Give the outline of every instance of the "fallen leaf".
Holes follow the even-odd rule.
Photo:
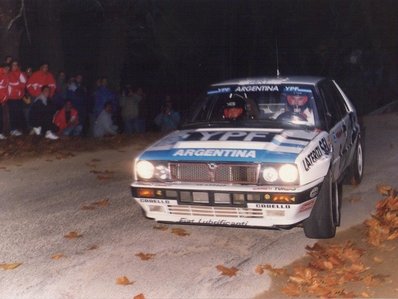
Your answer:
[[[94,250],[98,249],[98,246],[96,245],[91,245],[91,246],[86,249],[89,250]]]
[[[378,192],[382,195],[389,195],[392,190],[392,187],[390,185],[378,184],[376,187]]]
[[[126,276],[120,276],[122,277],[118,277],[116,280],[116,284],[121,285],[131,285],[135,282],[134,281],[130,281]]]
[[[300,295],[301,292],[300,287],[299,285],[292,283],[288,283],[282,288],[282,292],[287,295],[290,296],[296,297]]]
[[[109,199],[103,199],[92,203],[92,205],[100,207],[105,207],[109,206]]]
[[[266,270],[268,271],[272,274],[276,276],[278,276],[285,275],[287,272],[287,270],[282,268],[275,268],[268,264],[263,264],[265,265],[258,265],[256,268],[255,272],[259,274],[263,274],[265,269]]]
[[[113,176],[105,175],[97,175],[97,179],[102,181],[111,179],[112,177]]]
[[[168,228],[168,226],[164,225],[155,225],[154,224],[153,229],[164,231],[166,231]]]
[[[369,298],[370,296],[367,292],[363,291],[361,294],[361,296],[365,298]]]
[[[0,264],[0,269],[7,270],[12,270],[20,266],[23,263],[2,263],[4,264]]]
[[[56,254],[51,257],[51,259],[56,260],[58,260],[65,257],[64,254],[60,253],[58,254]]]
[[[91,205],[83,205],[82,207],[81,205],[81,210],[95,210],[95,206]]]
[[[141,252],[135,255],[141,259],[141,260],[146,261],[152,259],[156,256],[156,254],[146,253]]]
[[[239,270],[238,269],[234,267],[228,268],[222,265],[218,265],[217,264],[216,269],[221,272],[221,275],[230,276],[228,277],[236,276],[236,274]]]
[[[133,297],[133,299],[145,299],[145,296],[141,293]]]
[[[67,234],[63,236],[66,238],[69,239],[75,239],[83,236],[81,235],[83,234],[80,234],[75,231],[72,231]]]
[[[191,234],[185,230],[181,228],[173,228],[171,232],[171,233],[175,234],[179,236],[188,236]]]
[[[92,162],[99,162],[102,160],[95,158],[90,161]]]
[[[383,259],[377,256],[374,256],[373,259],[374,262],[379,263],[383,263]]]

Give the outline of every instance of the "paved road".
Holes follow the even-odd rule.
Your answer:
[[[0,298],[132,298],[141,292],[148,298],[250,298],[269,288],[270,278],[265,274],[260,276],[254,272],[256,265],[268,263],[278,266],[286,265],[304,254],[304,246],[315,242],[305,238],[301,228],[284,231],[233,228],[169,225],[167,230],[154,229],[154,222],[143,217],[139,208],[133,201],[129,192],[132,158],[137,150],[133,147],[117,150],[83,153],[66,159],[44,158],[21,163],[0,163],[5,169],[0,169],[0,264],[18,262],[23,264],[14,270],[0,270]],[[382,122],[384,118],[374,117],[368,121],[367,142],[367,163],[363,184],[358,187],[345,187],[342,226],[340,230],[363,221],[373,209],[374,203],[379,199],[374,186],[380,182],[398,185],[396,172],[398,141],[396,135],[398,117],[394,116]],[[222,276],[216,269],[217,265],[239,268],[235,277]],[[124,276],[135,283],[125,286],[116,284],[116,278]],[[184,228],[190,235],[179,236],[171,232],[171,228]],[[144,261],[135,255],[141,252],[155,254],[152,259]],[[68,240],[65,235],[73,231],[83,235],[79,238]],[[100,204],[92,205],[104,199],[109,199],[109,205]],[[58,259],[51,259],[55,255],[64,255]]]

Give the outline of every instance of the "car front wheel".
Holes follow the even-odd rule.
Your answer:
[[[303,223],[305,236],[309,238],[321,239],[325,239],[334,237],[336,232],[336,227],[339,223],[340,217],[340,204],[341,186],[337,182],[333,182],[332,179],[331,171],[329,171],[325,178],[315,204],[309,217]]]
[[[353,160],[349,168],[348,177],[348,181],[353,185],[357,185],[361,183],[363,175],[364,165],[364,154],[361,139],[359,139],[358,142],[353,159]]]

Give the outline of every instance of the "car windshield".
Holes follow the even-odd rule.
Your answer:
[[[316,108],[313,87],[308,85],[230,85],[228,86],[212,86],[207,92],[205,99],[202,99],[198,106],[194,111],[187,124],[188,125],[205,123],[210,124],[221,124],[234,126],[236,122],[241,122],[243,126],[255,126],[274,125],[275,127],[286,126],[296,126],[315,127],[318,123],[318,114]]]

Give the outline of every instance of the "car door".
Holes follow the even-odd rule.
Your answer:
[[[332,160],[332,170],[334,179],[337,180],[341,177],[347,164],[348,159],[347,154],[347,146],[349,133],[348,132],[350,120],[347,109],[346,109],[336,93],[338,91],[332,81],[328,80],[324,80],[319,84],[318,88],[324,103],[327,119],[327,128],[328,128],[333,149]]]

